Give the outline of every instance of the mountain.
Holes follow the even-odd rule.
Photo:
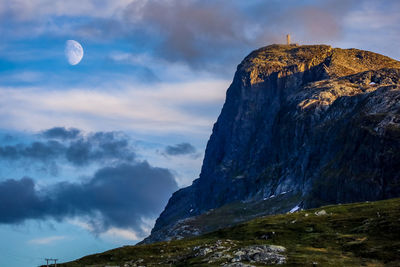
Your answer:
[[[294,209],[318,207],[322,205],[386,199],[400,196],[400,62],[372,52],[355,49],[341,49],[323,45],[271,45],[252,52],[238,66],[232,83],[227,91],[225,103],[208,142],[200,177],[190,186],[175,192],[157,221],[150,236],[142,242],[148,243],[197,235],[263,215],[281,213]]]
[[[400,220],[400,198],[375,202],[348,204],[324,207],[316,209],[297,212],[290,214],[269,216],[255,219],[245,223],[197,237],[180,240],[133,246],[126,246],[101,253],[87,256],[75,261],[58,265],[62,267],[95,266],[217,266],[235,267],[268,266],[275,264],[282,266],[400,266],[400,260]]]

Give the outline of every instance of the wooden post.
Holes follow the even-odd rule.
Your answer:
[[[287,45],[291,45],[290,44],[291,39],[290,34],[288,34],[286,35]]]
[[[57,265],[57,261],[58,259],[47,258],[45,259],[46,261],[46,266],[49,267],[50,265],[49,266],[49,261],[54,261],[54,265],[56,267]],[[52,264],[51,264],[50,262],[51,266],[54,266]]]

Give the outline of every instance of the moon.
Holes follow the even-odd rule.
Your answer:
[[[81,45],[81,44],[74,40],[68,40],[66,41],[65,50],[65,55],[70,65],[76,65],[82,60],[84,53],[83,48]]]

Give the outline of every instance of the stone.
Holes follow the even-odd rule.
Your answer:
[[[325,210],[322,210],[315,212],[315,215],[319,216],[326,215],[327,215],[327,212]]]
[[[210,248],[207,247],[205,248],[200,249],[198,253],[197,252],[196,256],[204,256],[214,251]]]
[[[234,263],[230,263],[222,265],[222,266],[227,267],[256,267],[253,265],[245,264],[240,262],[236,262]]]
[[[234,252],[234,258],[230,261],[233,262],[247,261],[251,262],[267,264],[282,264],[286,263],[286,256],[282,254],[286,251],[285,247],[273,245],[253,245],[255,246],[250,246],[239,249]]]

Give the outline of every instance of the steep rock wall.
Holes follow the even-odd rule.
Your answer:
[[[190,186],[174,193],[165,209],[158,219],[151,236],[183,220],[236,201],[260,201],[285,192],[292,192],[299,196],[299,204],[305,208],[328,204],[381,199],[400,196],[400,99],[400,62],[375,53],[354,49],[339,49],[324,45],[301,46],[289,45],[273,45],[254,51],[242,61],[227,92],[226,100],[208,143],[200,177]],[[162,236],[158,235],[157,240],[163,240]],[[152,236],[146,241],[152,242]]]

